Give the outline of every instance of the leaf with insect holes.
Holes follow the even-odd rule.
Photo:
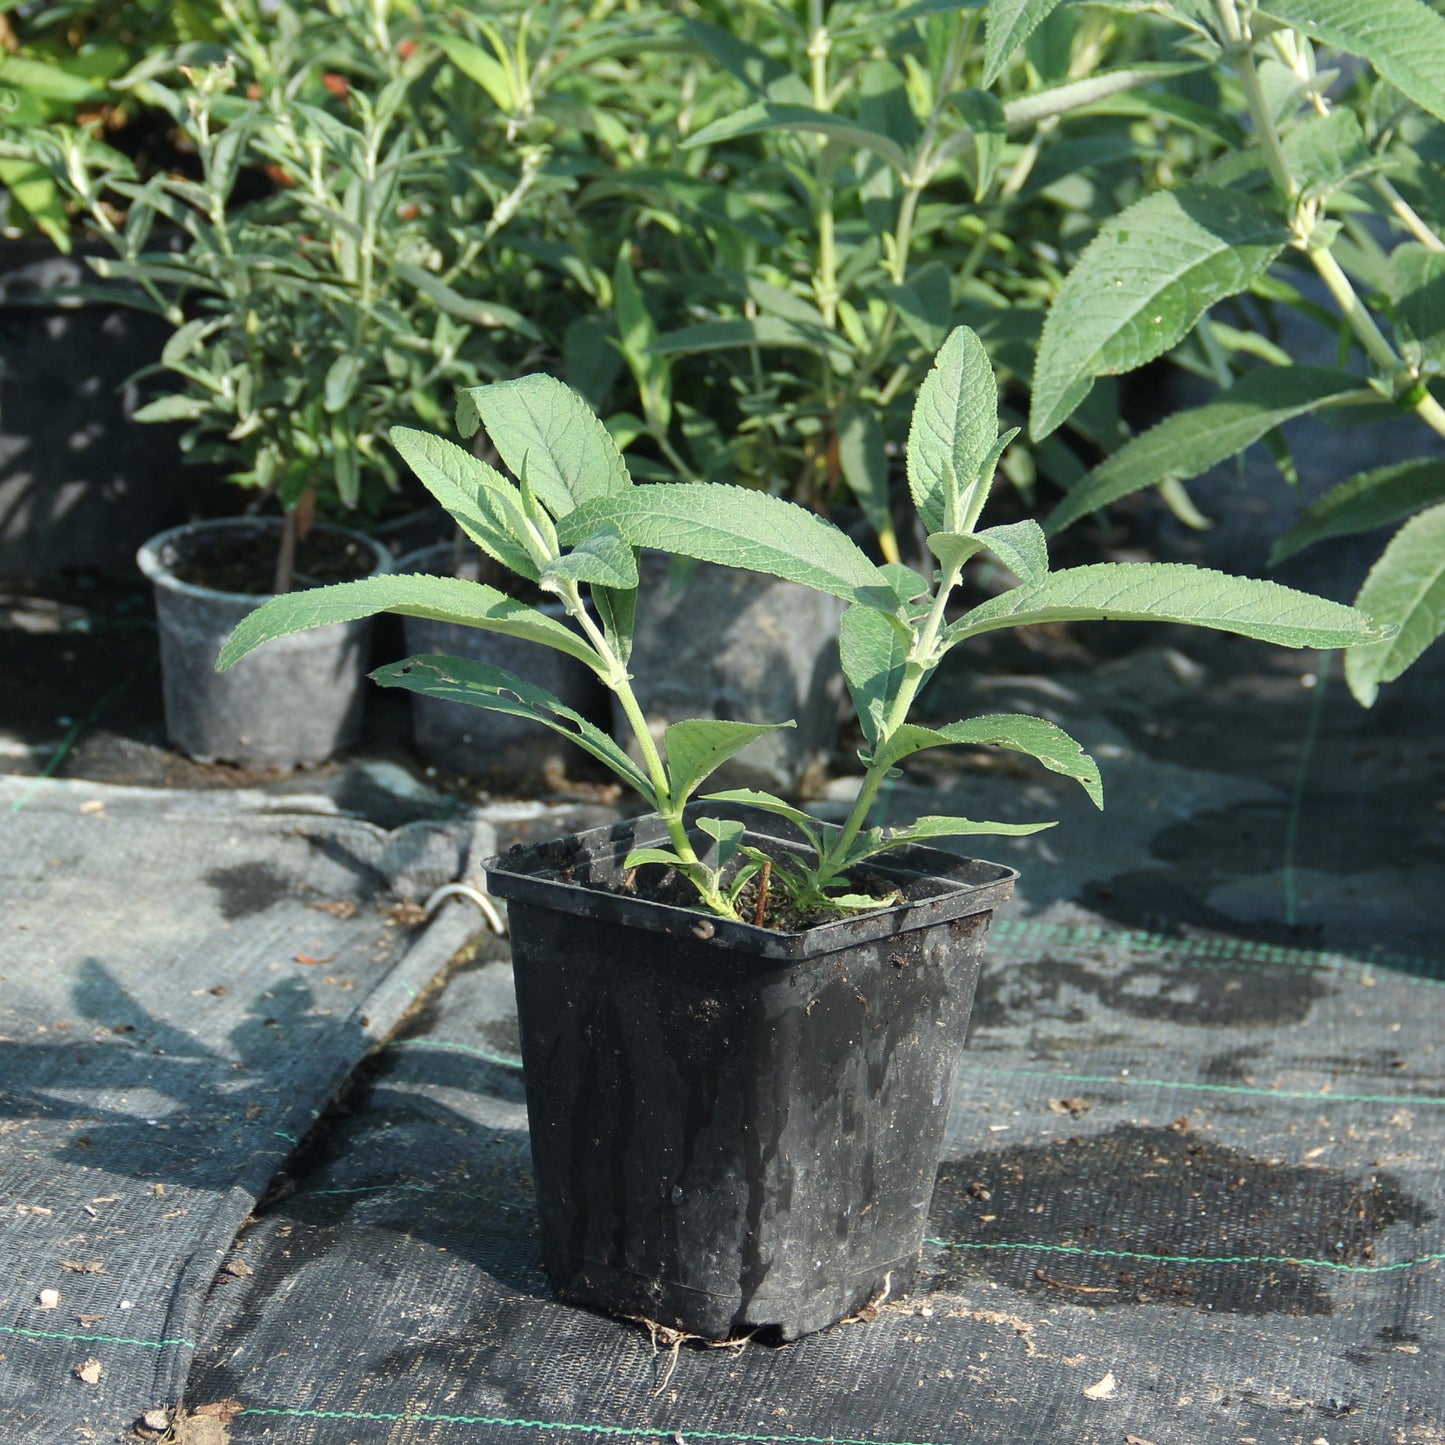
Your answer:
[[[239,622],[218,656],[217,671],[224,671],[263,643],[304,630],[391,612],[498,632],[564,652],[602,673],[600,661],[585,639],[564,624],[484,584],[454,578],[415,574],[377,576],[274,597]]]
[[[503,669],[469,659],[426,654],[379,668],[370,675],[380,686],[397,687],[444,701],[456,702],[535,721],[568,739],[604,764],[656,809],[657,801],[650,780],[609,735],[547,691]]]
[[[702,782],[722,764],[758,738],[772,732],[796,726],[792,721],[775,724],[758,724],[718,719],[687,719],[672,724],[665,729],[663,744],[667,760],[670,790],[675,804],[683,803]]]
[[[1380,686],[1397,678],[1445,631],[1445,502],[1414,516],[1395,535],[1362,584],[1355,603],[1379,621],[1399,628],[1393,639],[1371,647],[1352,649],[1345,657],[1345,675],[1352,694],[1366,708],[1374,703]]]
[[[929,532],[968,531],[978,510],[972,505],[981,487],[986,491],[992,478],[980,479],[980,469],[998,439],[998,395],[995,377],[982,343],[971,329],[959,326],[947,339],[917,392],[906,450],[906,468],[910,491],[919,514]]]
[[[945,635],[949,644],[984,632],[1045,622],[1088,620],[1123,620],[1177,622],[1233,633],[1289,647],[1338,648],[1376,640],[1384,633],[1361,611],[1269,582],[1176,563],[1102,563],[1053,572],[1041,583],[1016,588],[977,606],[949,627]]]
[[[539,570],[516,531],[520,495],[515,487],[496,470],[450,441],[415,429],[397,426],[390,429],[389,441],[427,489],[472,540],[505,568],[531,581],[537,580]]]
[[[1085,249],[1062,284],[1045,322],[1036,357],[1029,428],[1034,441],[1049,435],[1081,405],[1097,377],[1132,371],[1178,344],[1212,304],[1245,290],[1261,276],[1290,239],[1282,222],[1262,204],[1241,193],[1210,186],[1185,186],[1177,190],[1150,194],[1111,219]]]
[[[1052,771],[1079,782],[1096,806],[1103,807],[1102,782],[1097,764],[1069,734],[1048,720],[1021,714],[1002,714],[982,716],[932,728],[905,723],[891,738],[886,757],[889,767],[918,751],[941,746],[997,747],[1024,753]]]
[[[615,442],[583,399],[558,379],[544,374],[534,374],[462,390],[457,409],[458,431],[470,437],[481,425],[509,469],[519,477],[525,464],[529,483],[554,517],[560,518],[587,501],[629,491],[633,482]]]
[[[633,547],[651,547],[678,555],[780,577],[847,600],[891,600],[887,584],[865,553],[835,526],[802,507],[762,492],[719,483],[673,483],[633,487],[624,493],[590,503],[558,521],[562,542],[570,545],[610,521]]]

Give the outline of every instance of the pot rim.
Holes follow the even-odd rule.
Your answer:
[[[228,592],[182,581],[174,575],[170,564],[163,559],[167,545],[178,544],[181,539],[201,533],[228,530],[269,531],[280,527],[282,519],[271,517],[229,517],[198,520],[170,528],[149,538],[136,552],[136,563],[142,573],[152,585],[183,596],[248,603],[258,607],[275,595]],[[376,557],[376,564],[369,576],[385,574],[394,570],[391,555],[383,543],[363,532],[329,523],[315,523],[312,529],[343,536],[363,544]]]
[[[598,921],[658,932],[686,933],[703,944],[770,960],[798,961],[938,923],[996,910],[1010,898],[1019,872],[1011,867],[915,845],[900,848],[868,866],[886,878],[935,885],[928,894],[872,912],[792,931],[775,930],[719,917],[706,911],[623,895],[598,885],[564,877],[565,848],[588,842],[600,845],[593,853],[618,868],[632,846],[667,841],[659,816],[653,812],[536,844],[515,847],[482,863],[484,889],[503,899],[566,913],[587,913]],[[792,850],[797,842],[749,825],[746,835],[749,842]],[[749,822],[756,818],[768,829],[776,826],[769,815],[739,809]]]

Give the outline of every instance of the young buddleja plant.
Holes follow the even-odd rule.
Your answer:
[[[1113,619],[1194,623],[1292,647],[1336,648],[1380,640],[1382,631],[1356,610],[1271,583],[1178,564],[1103,564],[1051,571],[1043,530],[1033,520],[977,529],[1000,455],[1016,433],[999,434],[997,385],[983,346],[971,330],[960,327],[946,339],[916,397],[907,448],[907,480],[936,565],[931,577],[900,563],[877,565],[838,528],[796,504],[739,487],[702,483],[635,485],[607,431],[578,396],[549,375],[533,375],[467,390],[457,412],[464,436],[483,428],[516,482],[453,443],[416,430],[392,428],[391,443],[462,529],[505,568],[562,600],[573,627],[483,584],[436,576],[381,576],[272,599],[239,624],[216,665],[223,670],[269,639],[312,627],[389,611],[476,626],[556,648],[586,663],[615,695],[634,735],[639,763],[604,732],[546,691],[495,666],[444,656],[415,657],[372,674],[379,683],[536,720],[573,740],[644,798],[663,820],[671,846],[637,849],[626,864],[665,863],[689,880],[707,909],[737,919],[739,892],[764,865],[803,913],[883,906],[850,878],[864,861],[899,846],[948,836],[1027,833],[1047,826],[928,815],[889,829],[868,822],[882,781],[907,757],[924,749],[950,745],[991,746],[1020,751],[1079,784],[1102,807],[1100,770],[1074,739],[1052,722],[1021,714],[994,714],[929,727],[908,720],[918,692],[951,649],[984,632],[1060,620]],[[855,805],[842,826],[825,825],[783,799],[751,789],[709,793],[701,800],[747,804],[791,821],[812,852],[767,860],[745,843],[741,823],[702,815],[695,827],[716,842],[700,857],[683,812],[718,766],[776,725],[693,719],[668,726],[660,748],[650,734],[627,672],[640,584],[636,557],[642,547],[787,578],[843,599],[841,662],[863,736],[865,773]],[[971,560],[985,553],[1018,578],[1016,586],[949,619],[949,605]]]

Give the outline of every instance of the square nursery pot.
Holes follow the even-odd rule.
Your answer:
[[[359,737],[372,619],[335,624],[279,638],[219,675],[214,661],[235,625],[268,599],[267,595],[225,591],[183,580],[176,573],[258,535],[279,543],[280,519],[229,518],[194,523],[157,534],[140,549],[136,562],[153,587],[159,631],[166,731],[169,740],[198,762],[224,761],[253,767],[286,768],[318,765]],[[317,524],[311,533],[331,536],[357,577],[390,570],[390,555],[380,543],[360,533]]]
[[[790,934],[737,923],[620,892],[630,848],[666,840],[656,815],[510,851],[486,865],[489,890],[508,901],[543,1262],[556,1292],[565,1299],[717,1341],[758,1330],[786,1340],[827,1327],[882,1297],[905,1294],[915,1273],[989,921],[1013,891],[1014,869],[922,848],[903,849],[872,870],[900,886],[904,904]],[[790,844],[752,830],[747,841],[776,854]]]
[[[413,737],[419,756],[427,763],[486,782],[547,781],[563,775],[577,756],[569,743],[531,721],[413,692],[410,698]],[[440,654],[461,657],[503,668],[547,690],[576,711],[600,724],[607,716],[605,692],[597,676],[577,659],[529,641],[435,619],[407,616],[401,619],[407,655]],[[445,542],[411,552],[396,564],[396,572],[458,576],[477,581],[479,566],[475,547],[458,567],[454,544]],[[566,625],[568,618],[562,603],[554,601],[538,604],[547,615]]]

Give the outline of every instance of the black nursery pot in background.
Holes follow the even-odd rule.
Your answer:
[[[762,1329],[787,1340],[826,1327],[882,1297],[904,1294],[914,1277],[989,921],[1011,894],[1015,871],[922,848],[900,850],[874,871],[904,890],[904,904],[795,933],[777,932],[625,895],[623,860],[632,847],[664,840],[654,816],[512,851],[488,864],[488,887],[508,904],[544,1265],[557,1292],[566,1299],[716,1340]],[[776,853],[788,844],[751,831],[747,842]]]

